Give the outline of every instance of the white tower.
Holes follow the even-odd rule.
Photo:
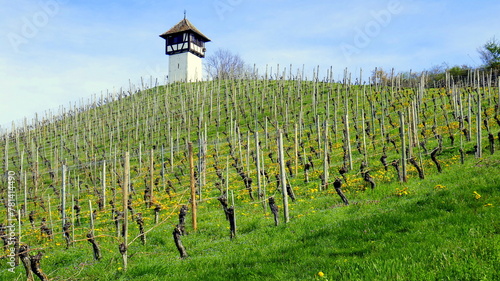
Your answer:
[[[209,42],[211,40],[202,33],[184,17],[179,23],[166,32],[159,36],[166,40],[166,54],[169,55],[169,74],[168,79],[170,83],[175,82],[193,82],[202,80],[202,60],[205,56],[205,42]]]

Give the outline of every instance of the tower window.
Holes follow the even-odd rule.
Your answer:
[[[178,35],[170,36],[169,37],[167,41],[168,46],[169,45],[176,44],[183,42],[183,34],[176,34]]]

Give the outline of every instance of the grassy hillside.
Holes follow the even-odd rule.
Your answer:
[[[140,280],[164,279],[193,280],[354,280],[496,280],[500,277],[497,268],[500,257],[500,224],[497,219],[500,200],[499,180],[491,177],[500,167],[499,158],[482,161],[488,168],[482,167],[475,161],[469,161],[462,167],[454,167],[442,175],[429,177],[426,182],[416,181],[406,184],[389,184],[377,190],[351,196],[351,205],[342,207],[333,191],[314,193],[292,205],[292,221],[275,228],[270,218],[242,205],[238,218],[240,227],[238,237],[232,241],[224,237],[228,231],[219,231],[225,222],[217,204],[207,204],[207,218],[200,222],[201,232],[186,236],[184,240],[191,256],[185,260],[179,260],[173,246],[167,254],[160,241],[169,244],[170,236],[160,238],[156,246],[144,251],[151,253],[159,252],[159,257],[152,259],[147,255],[137,259],[137,264],[126,273],[119,271],[106,277]],[[401,195],[400,189],[404,189],[409,193]],[[325,275],[319,279],[319,271]]]
[[[41,267],[50,278],[56,280],[165,280],[238,280],[273,279],[416,280],[431,279],[492,280],[500,278],[494,268],[499,260],[499,225],[495,218],[498,214],[500,183],[499,171],[500,91],[484,78],[484,84],[454,85],[450,81],[447,88],[434,89],[415,82],[412,87],[402,87],[402,77],[395,77],[388,86],[289,80],[219,81],[161,86],[109,95],[21,125],[2,137],[3,170],[15,173],[16,199],[20,208],[21,244],[29,245],[34,253],[43,252]],[[181,206],[189,204],[190,175],[187,142],[194,144],[198,214],[198,231],[192,229],[191,208],[186,221],[187,235],[180,237],[190,257],[180,260],[171,235]],[[130,152],[130,176],[131,186],[128,245],[129,265],[125,272],[118,246],[123,240],[115,225],[117,212],[122,209],[122,188],[125,181],[124,155]],[[277,146],[278,129],[283,132],[287,180],[298,199],[289,199],[290,223],[284,223]],[[236,238],[229,239],[229,224],[217,198],[224,194],[236,211]],[[87,235],[91,230],[90,203],[94,212],[93,230],[103,258],[95,262]],[[276,227],[266,200],[272,195],[279,206],[280,224]],[[63,237],[61,206],[64,198],[68,221],[72,223],[68,229],[70,246]],[[332,185],[336,178],[342,179],[342,190],[351,205],[344,206]],[[25,274],[22,264],[13,272],[1,271],[2,278],[21,278]],[[142,213],[146,237],[145,245],[141,241],[136,212]],[[53,230],[53,240],[41,233],[42,224]],[[5,225],[9,217],[6,207],[3,211]],[[257,155],[260,163],[261,177],[257,172]],[[8,198],[7,190],[3,189],[3,199]],[[145,192],[152,186],[152,197]],[[155,223],[155,208],[160,217]],[[63,198],[63,183],[67,194]]]

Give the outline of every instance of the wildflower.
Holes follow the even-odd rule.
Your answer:
[[[489,203],[484,205],[486,207],[490,207],[491,206],[492,208],[493,204]]]
[[[321,270],[319,273],[318,271],[318,276],[321,277],[325,276],[324,275],[324,274]]]
[[[475,199],[477,199],[477,200],[481,198],[481,195],[475,191],[472,193],[475,195]]]
[[[409,194],[408,187],[406,187],[402,189],[396,188],[396,190],[395,195],[401,197],[401,196],[408,195]]]

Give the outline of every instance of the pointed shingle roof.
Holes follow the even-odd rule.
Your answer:
[[[196,28],[188,19],[185,18],[182,20],[173,27],[166,32],[159,36],[165,39],[166,39],[168,35],[170,35],[187,31],[191,31],[199,35],[200,36],[207,42],[211,41],[211,40]]]

